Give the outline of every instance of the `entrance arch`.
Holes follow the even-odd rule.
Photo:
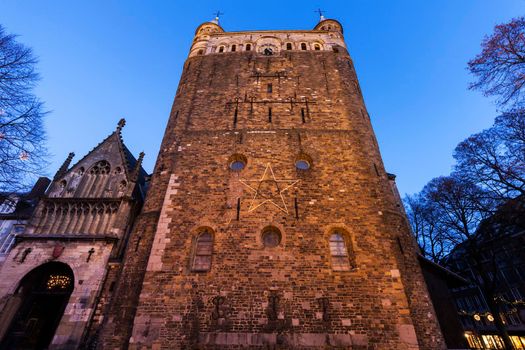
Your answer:
[[[52,340],[74,287],[74,275],[72,269],[66,264],[58,262],[49,262],[34,269],[24,276],[12,298],[14,304],[18,304],[17,308],[13,307],[14,314],[4,338],[0,344],[0,349],[47,349]]]

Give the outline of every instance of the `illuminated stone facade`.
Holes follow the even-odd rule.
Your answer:
[[[136,160],[123,143],[120,132],[125,121],[121,120],[117,129],[87,155],[71,167],[72,153],[56,174],[45,194],[40,200],[23,233],[17,235],[16,243],[6,258],[0,270],[0,348],[5,349],[74,349],[93,343],[107,304],[111,297],[133,222],[143,202],[146,174],[141,166],[142,155]],[[29,275],[49,265],[54,269],[64,267],[63,271],[71,271],[70,275],[51,274],[45,286],[24,283]],[[62,294],[53,292],[67,287],[71,289],[71,295],[66,295],[62,302],[56,303],[57,298],[62,298]],[[27,288],[42,289],[28,294]],[[54,306],[47,310],[41,311],[48,303]],[[69,282],[69,286],[61,285],[56,281]],[[56,313],[52,318],[48,313]]]
[[[341,25],[336,20],[323,20],[311,31],[283,31],[225,32],[215,21],[200,25],[186,61],[144,208],[135,225],[115,299],[105,320],[100,346],[112,350],[128,344],[131,349],[204,349],[229,348],[291,349],[302,348],[402,349],[444,349],[444,344],[415,254],[416,248],[384,168],[352,61],[346,49]]]

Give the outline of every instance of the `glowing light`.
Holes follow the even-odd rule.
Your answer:
[[[491,322],[495,321],[494,320],[494,317],[490,314],[488,315],[487,316],[487,320]]]
[[[69,287],[71,283],[71,279],[69,276],[63,275],[50,275],[48,280],[47,283],[47,289],[65,289]]]
[[[476,314],[473,316],[474,320],[479,321],[481,320],[481,318],[479,314]]]

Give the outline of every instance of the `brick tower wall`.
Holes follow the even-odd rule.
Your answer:
[[[148,197],[131,239],[117,293],[122,297],[112,306],[101,341],[105,348],[118,348],[129,340],[131,348],[221,348],[277,346],[281,348],[336,347],[387,349],[444,349],[444,344],[415,255],[415,248],[403,215],[391,190],[351,60],[344,48],[337,51],[282,51],[273,57],[245,51],[192,56],[186,62],[161,148]],[[196,238],[203,229],[213,233],[213,252],[210,272],[196,272],[192,269]],[[328,241],[335,229],[346,235],[351,267],[350,271],[333,271]],[[253,192],[266,169],[274,173],[282,193]],[[282,242],[275,248],[264,247],[260,234],[269,225],[280,229]],[[302,156],[312,162],[309,170],[298,170],[293,163]],[[238,172],[228,169],[233,159],[246,159],[246,167]]]

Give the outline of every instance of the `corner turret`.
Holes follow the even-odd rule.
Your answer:
[[[210,34],[215,33],[222,33],[224,32],[223,28],[219,24],[219,18],[215,16],[215,19],[210,22],[206,22],[198,26],[196,30],[192,45],[190,49],[189,57],[200,55],[202,55],[206,53],[207,44],[210,38]]]

